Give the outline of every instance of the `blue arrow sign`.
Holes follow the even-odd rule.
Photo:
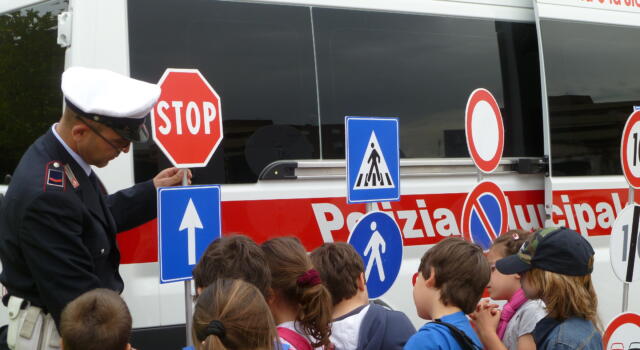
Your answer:
[[[399,167],[399,123],[397,118],[351,117],[345,117],[347,180],[347,198],[349,203],[388,201],[400,200]]]
[[[220,186],[190,186],[159,188],[158,193],[158,231],[160,274],[160,282],[165,283],[192,279],[192,270],[199,258],[210,243],[221,235],[220,194]]]
[[[370,298],[376,298],[386,293],[393,284],[399,274],[403,253],[403,245],[401,233],[397,224],[388,214],[381,212],[370,212],[362,217],[358,222],[349,238],[348,243],[352,245],[362,258],[365,266],[365,276],[368,292]]]

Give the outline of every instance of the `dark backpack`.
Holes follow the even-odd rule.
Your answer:
[[[450,330],[451,334],[458,343],[463,350],[482,350],[482,347],[480,347],[473,342],[470,337],[458,328],[450,323],[444,322],[440,319],[435,319],[434,322],[435,323],[442,325],[446,327]]]

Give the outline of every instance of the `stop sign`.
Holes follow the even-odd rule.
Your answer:
[[[158,83],[161,88],[161,94],[157,103],[151,111],[152,138],[176,167],[205,167],[223,138],[222,125],[221,102],[219,96],[197,69],[170,69],[166,70]]]

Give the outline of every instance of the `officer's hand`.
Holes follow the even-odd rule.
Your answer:
[[[187,172],[188,184],[191,184],[192,173],[191,173],[190,169],[180,169],[173,167],[162,170],[155,178],[154,176],[153,183],[156,188],[163,187],[173,186],[177,185],[181,185],[185,170]]]

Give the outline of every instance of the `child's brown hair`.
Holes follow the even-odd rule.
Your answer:
[[[497,237],[493,242],[492,249],[499,247],[501,253],[503,257],[509,256],[515,254],[517,254],[523,244],[530,238],[533,233],[522,230],[514,229],[506,232]]]
[[[353,297],[358,291],[358,279],[364,271],[364,264],[361,257],[354,248],[350,244],[341,242],[335,243],[326,243],[316,249],[310,254],[310,258],[313,264],[320,274],[322,280],[332,296],[333,306],[344,300]]]
[[[132,320],[129,310],[126,304],[116,292],[106,289],[94,289],[81,295],[68,304],[62,312],[60,322],[60,332],[65,350],[122,350],[126,349],[131,332]]]
[[[272,288],[288,301],[298,307],[296,318],[296,324],[300,325],[302,331],[316,341],[311,344],[317,348],[321,346],[328,348],[330,344],[332,303],[331,295],[325,285],[313,278],[315,271],[306,251],[297,238],[289,237],[282,237],[269,240],[262,244],[262,248],[265,253],[272,275]]]
[[[278,339],[274,321],[264,297],[255,286],[242,280],[218,279],[204,289],[198,298],[193,315],[192,337],[197,350],[244,349],[274,350]]]
[[[481,247],[476,244],[470,243],[460,238],[450,237],[443,240],[427,251],[421,259],[419,270],[425,280],[430,278],[430,269],[433,268],[435,272],[435,286],[440,292],[440,299],[442,303],[449,306],[453,305],[458,307],[468,314],[474,311],[476,306],[479,301],[484,290],[490,279],[490,267]]]
[[[224,278],[229,279],[241,279],[256,286],[265,297],[271,284],[271,276],[266,259],[262,250],[255,242],[248,237],[243,235],[232,235],[219,238],[210,244],[193,270],[193,274],[196,287],[202,288],[206,287],[218,279]]]
[[[597,307],[598,301],[596,293],[592,283],[591,274],[587,274],[582,276],[573,276],[556,273],[536,268],[533,268],[525,273],[527,281],[533,288],[539,291],[540,295],[538,295],[545,303],[547,312],[550,317],[560,321],[573,317],[577,317],[586,319],[592,322],[596,328],[601,330],[602,326],[597,315]]]

